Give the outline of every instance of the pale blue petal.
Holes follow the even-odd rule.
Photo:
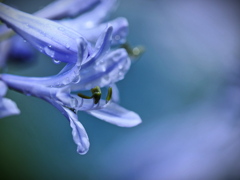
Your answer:
[[[9,56],[10,51],[11,47],[11,41],[7,39],[8,40],[5,40],[1,42],[0,43],[0,68],[4,67],[8,56]]]
[[[0,82],[0,98],[4,96],[5,96],[5,95],[7,91],[7,87],[5,83],[1,81]]]
[[[126,18],[120,17],[121,18],[117,18],[111,21],[109,21],[105,23],[103,23],[95,27],[89,29],[77,27],[73,24],[72,23],[71,28],[73,28],[84,36],[89,42],[94,43],[96,42],[99,37],[104,31],[107,28],[105,27],[112,26],[113,28],[112,38],[113,37],[111,44],[114,45],[118,45],[122,44],[126,42],[126,38],[128,34],[128,22]]]
[[[116,50],[111,52],[107,54],[103,57],[98,59],[97,61],[86,68],[82,68],[80,75],[82,78],[80,82],[74,85],[70,88],[74,91],[84,90],[88,90],[96,86],[103,87],[108,86],[120,80],[122,80],[129,69],[131,64],[131,62],[125,49],[118,49]]]
[[[17,106],[16,103],[9,99],[5,98],[2,98],[2,100],[0,96],[0,118],[2,118],[13,115],[17,115],[20,114],[20,111]]]
[[[142,121],[138,114],[132,111],[130,111],[112,102],[109,105],[104,108],[98,110],[94,110],[86,111],[88,113],[100,119],[112,124],[123,127],[132,127],[137,125],[141,123]]]
[[[50,98],[46,98],[45,100],[51,104],[56,108],[68,119],[70,123],[70,127],[72,128],[72,133],[73,139],[75,143],[77,146],[77,152],[82,155],[86,154],[88,150],[90,145],[88,136],[86,131],[82,124],[78,121],[78,117],[77,114],[68,108],[65,107],[59,104],[55,101],[54,101]]]
[[[34,15],[45,18],[52,19],[68,17],[74,16],[78,14],[82,13],[92,8],[98,3],[101,1],[99,0],[57,0],[55,1],[36,12],[35,11]]]
[[[76,95],[72,95],[74,94],[70,95],[76,100],[77,100],[77,102],[75,106],[74,107],[75,110],[78,111],[85,111],[92,110],[101,109],[107,107],[110,102],[111,101],[106,102],[106,100],[100,99],[98,103],[96,104],[94,103],[94,99],[84,99]]]
[[[88,136],[83,126],[78,120],[77,114],[76,114],[67,108],[63,107],[63,108],[66,112],[66,115],[65,115],[68,119],[70,123],[70,125],[72,129],[72,133],[73,139],[77,146],[77,152],[82,155],[86,154],[88,150],[90,145]]]
[[[78,52],[78,59],[77,63],[71,63],[67,64],[59,74],[53,76],[47,77],[29,77],[17,76],[8,74],[4,74],[2,75],[2,79],[9,83],[17,84],[26,90],[21,90],[23,91],[27,91],[27,88],[24,88],[24,85],[29,86],[27,85],[32,84],[32,87],[38,87],[39,85],[43,86],[54,87],[62,87],[70,84],[77,83],[80,81],[80,74],[81,64],[83,60],[87,57],[87,50],[86,43],[83,39],[79,39]]]
[[[73,63],[77,61],[77,42],[76,40],[82,37],[80,34],[69,28],[53,21],[31,15],[20,11],[10,7],[1,3],[0,4],[0,19],[2,20],[17,33],[20,35],[34,46],[40,51],[46,54],[52,58],[60,61],[67,62],[71,62]]]
[[[2,97],[6,94],[7,88],[6,84],[1,81],[0,82],[0,118],[2,118],[12,115],[16,115],[20,113],[19,109],[17,108],[16,103],[9,99]]]
[[[93,64],[100,58],[105,55],[110,48],[111,45],[112,35],[113,28],[111,26],[106,28],[104,33],[102,33],[100,37],[98,39],[95,45],[95,47],[93,51],[89,57],[84,61],[82,63],[82,69],[86,69],[87,68]]]
[[[116,84],[112,84],[108,86],[112,88],[112,99],[111,100],[116,103],[119,103],[120,101],[120,95],[119,90]]]
[[[70,26],[74,24],[74,28],[76,29],[85,28],[92,28],[103,22],[105,20],[106,20],[110,13],[115,10],[117,4],[117,0],[101,0],[101,3],[100,3],[92,10],[83,14],[78,17],[71,20],[64,20],[60,23]]]

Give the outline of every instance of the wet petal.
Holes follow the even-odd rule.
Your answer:
[[[1,118],[3,118],[8,116],[20,114],[20,111],[17,106],[16,103],[9,99],[5,98],[2,98],[2,100],[0,96],[0,119]]]
[[[72,29],[73,28],[80,33],[90,42],[95,43],[100,35],[103,33],[107,26],[112,26],[113,28],[113,32],[112,34],[113,38],[111,44],[114,45],[118,45],[122,44],[126,42],[126,38],[128,34],[128,22],[126,19],[121,17],[105,23],[103,23],[95,27],[89,29],[79,28],[75,27],[75,24],[71,25]]]
[[[112,102],[109,105],[104,108],[96,110],[85,111],[88,113],[100,119],[118,126],[125,127],[132,127],[137,125],[141,123],[142,121],[138,114],[132,111],[130,111]]]
[[[67,108],[63,107],[63,108],[66,112],[66,116],[68,119],[70,123],[70,125],[72,129],[72,133],[73,139],[77,146],[77,152],[82,155],[86,154],[88,150],[90,145],[89,141],[88,136],[83,126],[78,120],[77,114],[76,114]]]
[[[7,91],[7,87],[5,83],[1,81],[0,82],[0,98],[4,96],[5,95]]]
[[[75,29],[86,28],[92,28],[103,22],[108,16],[115,8],[117,3],[117,0],[101,0],[101,3],[100,3],[92,10],[83,14],[78,17],[71,20],[65,20],[61,21],[61,23],[68,26],[71,25],[75,24],[74,27]]]
[[[111,52],[107,54],[103,57],[98,59],[97,61],[86,68],[83,68],[80,73],[81,78],[82,77],[81,81],[77,84],[76,84],[71,87],[73,91],[86,90],[88,90],[97,86],[102,87],[108,86],[118,81],[123,79],[128,70],[129,70],[131,62],[125,49],[118,49],[116,50]]]
[[[20,113],[19,109],[17,108],[16,103],[9,99],[2,97],[6,94],[7,88],[6,84],[1,81],[0,82],[0,118],[6,117],[12,115],[16,115]]]
[[[62,87],[70,84],[77,83],[80,81],[80,73],[81,65],[82,61],[86,58],[87,54],[87,46],[86,42],[82,39],[79,39],[78,43],[78,61],[75,63],[69,63],[65,66],[61,72],[56,75],[47,77],[25,77],[12,75],[8,74],[4,74],[2,75],[2,79],[3,79],[10,83],[13,82],[19,84],[23,84],[20,86],[24,86],[25,83],[27,87],[29,84],[32,84],[33,89],[34,85],[38,87],[38,86],[43,85],[41,86],[58,87]]]
[[[55,1],[36,12],[34,15],[45,18],[52,19],[68,17],[74,16],[80,13],[82,13],[92,8],[98,3],[101,1],[99,0],[61,0],[57,0]]]
[[[17,33],[20,35],[39,50],[54,59],[65,62],[71,62],[73,63],[77,61],[77,43],[76,39],[78,39],[82,37],[80,34],[69,28],[53,21],[31,15],[20,11],[10,7],[1,3],[0,4],[0,19],[3,21]]]

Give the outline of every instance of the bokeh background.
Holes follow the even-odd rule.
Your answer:
[[[147,51],[132,66],[125,79],[118,83],[121,95],[121,105],[136,112],[141,116],[143,123],[135,128],[122,128],[109,124],[79,111],[79,119],[87,130],[91,145],[89,152],[83,156],[77,154],[68,121],[53,107],[40,99],[23,95],[12,91],[8,92],[7,96],[15,101],[21,111],[21,115],[0,119],[0,179],[45,179],[100,180],[240,180],[240,76],[239,72],[240,54],[239,48],[240,26],[240,2],[231,0],[121,0],[118,8],[111,18],[122,16],[128,19],[130,26],[128,41],[132,46],[143,45]],[[33,61],[22,63],[9,61],[7,72],[27,76],[44,76],[56,74],[64,64],[55,65],[47,56],[38,54]],[[43,7],[51,1],[44,0],[40,1],[30,0],[4,0],[5,3],[27,12],[32,13]]]

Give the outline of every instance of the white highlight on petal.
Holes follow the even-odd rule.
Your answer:
[[[132,127],[137,125],[141,123],[142,121],[139,115],[132,111],[130,111],[112,102],[109,105],[102,109],[97,110],[93,110],[87,111],[86,112],[100,119],[118,126],[125,127]]]

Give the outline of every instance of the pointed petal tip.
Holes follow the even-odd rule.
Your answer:
[[[88,149],[83,149],[85,150],[78,148],[77,149],[77,153],[81,155],[85,155],[88,151]]]
[[[138,114],[132,111],[129,111],[127,115],[126,113],[126,118],[127,116],[129,120],[126,124],[126,122],[122,124],[119,124],[119,126],[123,127],[127,127],[131,128],[129,127],[134,127],[142,123],[142,120]]]

